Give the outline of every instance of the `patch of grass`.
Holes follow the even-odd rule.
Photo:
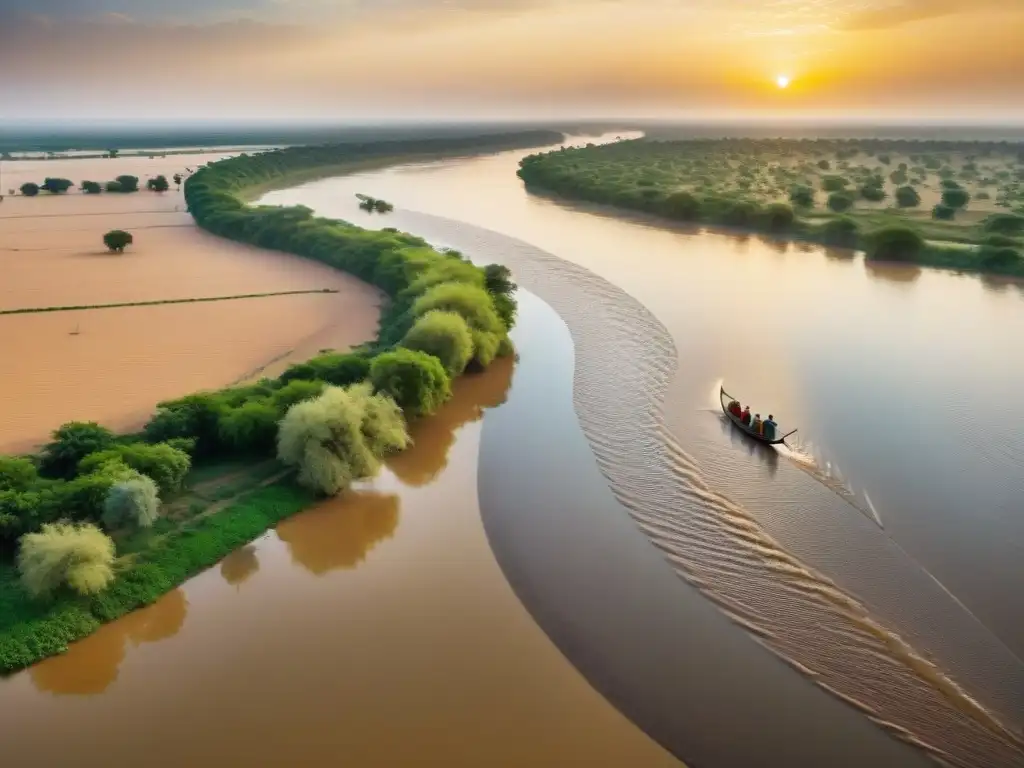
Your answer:
[[[48,602],[33,601],[21,587],[16,569],[10,564],[0,564],[0,673],[10,673],[51,655],[64,652],[70,643],[91,633],[103,623],[120,617],[131,611],[151,603],[192,576],[213,565],[239,546],[248,543],[279,522],[309,506],[314,500],[313,494],[287,482],[278,482],[256,489],[216,514],[198,519],[162,536],[156,544],[137,552],[133,557],[119,559],[116,581],[104,592],[93,598],[78,598],[65,593]],[[141,541],[129,538],[121,542],[128,547]]]

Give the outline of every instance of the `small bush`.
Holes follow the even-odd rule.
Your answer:
[[[112,446],[115,440],[114,434],[109,430],[93,422],[70,422],[63,425],[52,433],[52,441],[43,447],[40,457],[40,468],[44,474],[54,477],[70,477],[74,475],[81,460],[89,454],[104,450]]]
[[[372,476],[379,470],[381,457],[390,451],[403,449],[409,444],[409,438],[401,411],[394,401],[382,394],[373,394],[367,385],[354,385],[348,388],[329,387],[316,399],[301,402],[291,407],[281,422],[278,437],[278,457],[284,464],[298,468],[300,484],[322,494],[336,495],[358,479]]]
[[[934,206],[932,213],[933,218],[937,220],[952,220],[955,219],[956,209],[941,203]]]
[[[837,217],[827,221],[824,225],[822,231],[826,241],[833,244],[850,246],[856,243],[859,232],[859,228],[856,221],[848,217]]]
[[[910,208],[919,206],[921,201],[920,195],[914,187],[910,186],[902,186],[897,189],[895,196],[897,204],[900,208]]]
[[[984,245],[979,250],[979,262],[985,269],[995,271],[1014,271],[1024,266],[1024,261],[1020,251],[1012,247]]]
[[[115,180],[119,186],[117,191],[124,193],[130,193],[138,191],[139,187],[139,178],[131,175],[118,175]]]
[[[815,201],[815,191],[809,186],[801,185],[793,188],[790,192],[789,200],[795,206],[802,208],[813,208]]]
[[[166,443],[151,444],[140,442],[116,444],[109,449],[88,455],[79,463],[79,474],[91,473],[111,460],[120,460],[127,466],[153,479],[163,494],[171,494],[180,490],[191,467],[191,459],[189,453]]]
[[[69,189],[74,186],[73,182],[67,179],[60,178],[47,177],[40,188],[52,194],[60,194],[64,193]]]
[[[148,190],[160,193],[165,192],[169,189],[169,183],[167,179],[164,175],[159,175],[154,178],[147,180],[147,188]]]
[[[477,367],[486,367],[493,360],[501,338],[506,333],[504,325],[496,312],[489,294],[482,288],[462,283],[442,283],[432,287],[414,302],[412,312],[415,317],[421,317],[433,310],[453,312],[461,316],[470,328],[474,346],[472,361]]]
[[[828,199],[828,208],[838,213],[844,212],[853,207],[854,201],[850,195],[842,192],[833,192]]]
[[[38,473],[34,464],[28,458],[11,456],[0,456],[0,491],[25,491],[38,481]]]
[[[427,353],[439,359],[450,376],[460,375],[465,369],[474,352],[474,340],[468,325],[461,315],[451,312],[433,310],[418,318],[401,343],[402,347]]]
[[[436,356],[410,349],[398,348],[376,357],[371,367],[370,380],[375,390],[389,396],[410,416],[428,415],[436,411],[451,395],[450,379],[440,360]]]
[[[788,205],[781,203],[775,203],[767,206],[762,210],[761,214],[766,225],[772,232],[782,232],[791,228],[795,221],[795,215],[793,209]]]
[[[123,253],[124,249],[133,242],[133,238],[132,234],[122,230],[113,230],[106,233],[103,238],[104,243],[111,252]]]
[[[281,415],[277,407],[271,402],[263,400],[251,400],[224,412],[220,419],[220,438],[222,443],[236,451],[244,453],[273,453],[277,437],[278,425]]]
[[[43,525],[41,532],[25,534],[21,539],[17,562],[23,586],[34,597],[44,597],[52,594],[64,584],[80,595],[90,595],[100,593],[114,578],[113,568],[115,551],[114,542],[94,525],[59,522]]]
[[[106,192],[111,193],[120,193],[124,191],[121,184],[116,181],[108,181],[104,186]]]
[[[115,530],[129,525],[146,528],[151,527],[159,517],[160,501],[156,484],[150,477],[142,476],[117,483],[110,488],[104,504],[103,523],[108,530]]]
[[[290,381],[282,387],[274,392],[271,398],[275,408],[282,415],[293,405],[299,402],[316,398],[321,394],[325,386],[323,381],[295,379]]]
[[[1015,238],[999,234],[987,235],[983,240],[981,244],[999,248],[1004,247],[1016,248],[1021,246],[1022,242]]]
[[[101,184],[95,181],[82,181],[80,187],[85,194],[100,194],[103,188]]]
[[[942,204],[954,209],[960,209],[966,207],[970,200],[970,195],[966,190],[958,188],[946,189],[942,194]]]
[[[1024,215],[1008,214],[1001,213],[991,215],[985,220],[984,225],[985,230],[989,232],[1013,235],[1024,233]]]
[[[919,233],[906,227],[894,226],[881,229],[871,234],[868,240],[869,244],[867,257],[874,260],[889,261],[915,261],[923,249],[925,244],[924,240]]]
[[[861,187],[860,192],[861,197],[872,202],[879,202],[885,199],[886,193],[883,187],[868,184]]]
[[[29,197],[38,196],[40,189],[39,185],[31,182],[28,182],[21,185],[19,189],[22,195]]]

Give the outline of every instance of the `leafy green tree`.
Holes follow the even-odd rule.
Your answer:
[[[290,408],[281,423],[278,438],[278,459],[286,465],[299,469],[298,481],[303,485],[324,495],[336,495],[359,479],[373,476],[380,469],[380,459],[389,452],[404,449],[410,442],[402,412],[395,402],[383,394],[373,394],[369,385],[354,385],[348,388],[328,387],[318,398],[297,403]]]
[[[40,471],[47,476],[68,478],[74,475],[81,460],[88,455],[111,447],[115,440],[114,433],[94,422],[70,422],[63,425],[52,433],[52,441],[44,446],[40,455]]]
[[[978,256],[980,265],[987,270],[1001,272],[1017,272],[1024,267],[1024,259],[1021,252],[1013,247],[984,245],[979,249]]]
[[[183,180],[182,174],[177,173],[172,176],[173,181],[176,186],[176,188],[180,190],[181,185]]]
[[[474,342],[470,328],[461,315],[451,312],[432,310],[417,319],[400,344],[408,349],[424,352],[439,359],[449,375],[453,377],[462,374],[474,353]],[[371,364],[371,379],[373,369]]]
[[[0,456],[0,491],[26,491],[38,482],[38,472],[32,461],[24,457],[6,456]]]
[[[827,159],[819,160],[817,164],[820,169],[825,170],[830,170],[831,164]]]
[[[828,199],[828,208],[838,213],[842,213],[852,208],[854,203],[853,199],[849,194],[842,192],[833,192]]]
[[[956,213],[956,209],[943,203],[940,203],[934,206],[932,213],[933,218],[937,220],[954,220]]]
[[[47,177],[44,181],[43,185],[41,185],[41,189],[53,194],[62,194],[75,185],[70,180],[62,178]]]
[[[795,215],[793,209],[788,205],[781,203],[774,203],[765,207],[762,212],[763,220],[770,231],[775,232],[782,232],[790,229],[793,225],[795,221]]]
[[[813,188],[805,185],[798,185],[791,189],[789,197],[791,203],[797,207],[807,209],[813,208],[815,204],[815,192]]]
[[[111,193],[121,193],[125,191],[119,181],[108,181],[104,186],[106,192]]]
[[[193,455],[203,457],[215,456],[223,447],[220,437],[220,418],[228,407],[219,393],[201,392],[158,404],[156,415],[145,425],[144,434],[150,442],[163,442],[178,438],[192,439],[196,441]]]
[[[695,220],[699,217],[700,209],[700,202],[692,193],[685,191],[677,191],[667,196],[664,201],[663,205],[665,215],[671,218],[682,221],[691,221]]]
[[[824,176],[822,179],[822,189],[828,192],[840,192],[846,189],[849,185],[849,181],[845,177],[832,175],[830,176]]]
[[[861,187],[860,194],[864,199],[873,202],[879,202],[885,199],[886,193],[883,187],[868,184]]]
[[[491,296],[495,310],[507,330],[512,328],[515,323],[518,305],[514,295],[517,286],[512,280],[510,271],[506,266],[495,264],[490,264],[484,267],[484,287]]]
[[[40,189],[39,185],[32,182],[26,182],[19,187],[21,194],[27,197],[33,197],[39,194]]]
[[[946,189],[942,194],[942,201],[943,205],[956,209],[961,209],[966,207],[970,200],[970,196],[968,192],[961,188]]]
[[[265,400],[251,400],[237,407],[227,410],[220,418],[220,436],[222,443],[240,452],[247,453],[273,453],[278,431],[278,425],[281,415],[273,403]]]
[[[911,208],[919,206],[921,202],[921,197],[917,190],[911,186],[902,186],[897,189],[895,196],[897,204],[900,208]]]
[[[855,244],[858,238],[859,230],[857,222],[849,217],[840,216],[826,221],[822,230],[825,240],[832,244],[846,246],[851,246]]]
[[[127,466],[153,479],[163,494],[171,494],[180,490],[191,467],[191,458],[188,453],[166,443],[154,443],[133,442],[116,444],[108,449],[89,454],[79,464],[78,470],[80,474],[87,474],[96,470],[113,460],[120,460]]]
[[[414,316],[419,317],[432,310],[449,311],[461,315],[470,328],[474,344],[473,363],[480,367],[486,367],[494,359],[501,339],[505,334],[505,328],[497,314],[489,294],[482,288],[462,283],[441,283],[430,288],[413,303],[412,311]]]
[[[125,248],[134,242],[132,234],[122,230],[113,230],[106,233],[103,238],[104,243],[111,252],[123,253]]]
[[[160,502],[157,485],[150,477],[144,475],[117,483],[110,488],[104,503],[103,524],[109,530],[116,530],[129,525],[144,528],[152,527],[160,515]]]
[[[99,194],[102,192],[103,188],[101,184],[95,181],[82,181],[80,187],[85,194]]]
[[[293,405],[304,400],[313,399],[320,395],[326,384],[322,381],[295,379],[290,381],[272,394],[272,401],[278,412],[282,415]]]
[[[867,257],[874,260],[889,261],[915,261],[924,249],[925,241],[917,231],[904,226],[892,226],[883,228],[871,234],[868,239]]]
[[[151,191],[162,193],[167,191],[169,188],[169,183],[167,179],[164,175],[159,175],[146,181],[147,182],[147,188]]]
[[[139,178],[131,175],[118,175],[115,180],[120,186],[119,191],[123,193],[130,193],[138,191],[139,187]]]
[[[22,537],[17,562],[22,584],[32,597],[48,597],[65,585],[80,595],[91,595],[100,593],[114,580],[114,542],[94,525],[59,522],[43,525],[39,533],[29,533]]]
[[[375,390],[390,397],[411,417],[432,414],[452,395],[449,376],[438,358],[424,352],[400,347],[375,357],[371,367],[370,380]]]

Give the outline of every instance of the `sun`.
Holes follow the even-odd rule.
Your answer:
[[[786,89],[790,85],[791,81],[790,77],[786,75],[778,75],[776,79],[776,83],[779,89]]]

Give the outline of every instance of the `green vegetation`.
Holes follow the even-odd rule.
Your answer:
[[[167,179],[164,175],[159,175],[153,178],[152,178],[147,181],[147,189],[156,192],[166,192],[169,188],[169,183]]]
[[[725,139],[639,140],[561,149],[523,159],[518,174],[531,190],[652,214],[676,221],[760,231],[793,239],[859,248],[875,254],[892,252],[885,248],[872,250],[876,233],[896,227],[915,231],[924,244],[912,250],[914,264],[1024,276],[1024,251],[1019,241],[986,248],[989,234],[1024,234],[1024,154],[1019,145],[1004,143],[884,140]],[[818,189],[827,195],[823,205],[816,200]]]
[[[41,187],[37,184],[31,182],[27,182],[22,184],[19,189],[22,195],[29,197],[33,197],[38,195]]]
[[[460,375],[465,369],[474,353],[474,341],[470,328],[463,316],[455,312],[432,310],[418,318],[401,343],[409,349],[421,351],[431,355],[439,360],[449,375],[454,376]]]
[[[10,671],[66,649],[68,643],[93,631],[98,625],[148,603],[312,501],[318,494],[339,492],[355,479],[372,475],[385,455],[409,444],[406,420],[431,413],[451,395],[450,377],[438,357],[401,346],[417,322],[431,313],[455,313],[471,333],[474,365],[486,366],[498,351],[511,351],[507,332],[515,313],[514,286],[506,269],[476,267],[456,252],[438,252],[420,239],[394,231],[370,232],[340,221],[315,217],[307,207],[248,207],[241,198],[252,190],[325,165],[339,169],[352,162],[550,142],[552,136],[538,132],[509,136],[296,148],[226,160],[204,167],[187,179],[185,193],[190,211],[201,227],[223,236],[320,260],[380,286],[390,297],[375,344],[347,353],[327,352],[286,370],[279,378],[163,401],[139,435],[116,435],[94,423],[72,423],[59,428],[37,457],[0,457],[0,671]],[[45,533],[46,546],[31,543]]]
[[[384,200],[361,194],[356,194],[356,197],[360,200],[359,207],[368,212],[387,213],[393,211],[393,205]]]
[[[139,187],[139,181],[138,177],[130,175],[120,175],[115,178],[116,189],[110,189],[108,184],[108,191],[114,191],[122,193],[130,193],[138,191]]]
[[[104,243],[111,252],[123,253],[124,249],[133,242],[133,238],[132,234],[122,230],[113,230],[106,233],[103,237]]]
[[[159,300],[92,305],[79,305],[25,308],[6,310],[0,310],[0,315],[40,313],[51,312],[132,307],[187,303],[200,303],[281,296],[329,293],[338,293],[337,289],[311,289],[309,290],[299,290],[225,296]]]
[[[74,185],[69,179],[48,177],[44,181],[40,188],[52,194],[60,194],[64,193]]]
[[[95,181],[83,181],[80,185],[82,192],[86,194],[99,194],[102,192],[103,188],[101,184]]]

